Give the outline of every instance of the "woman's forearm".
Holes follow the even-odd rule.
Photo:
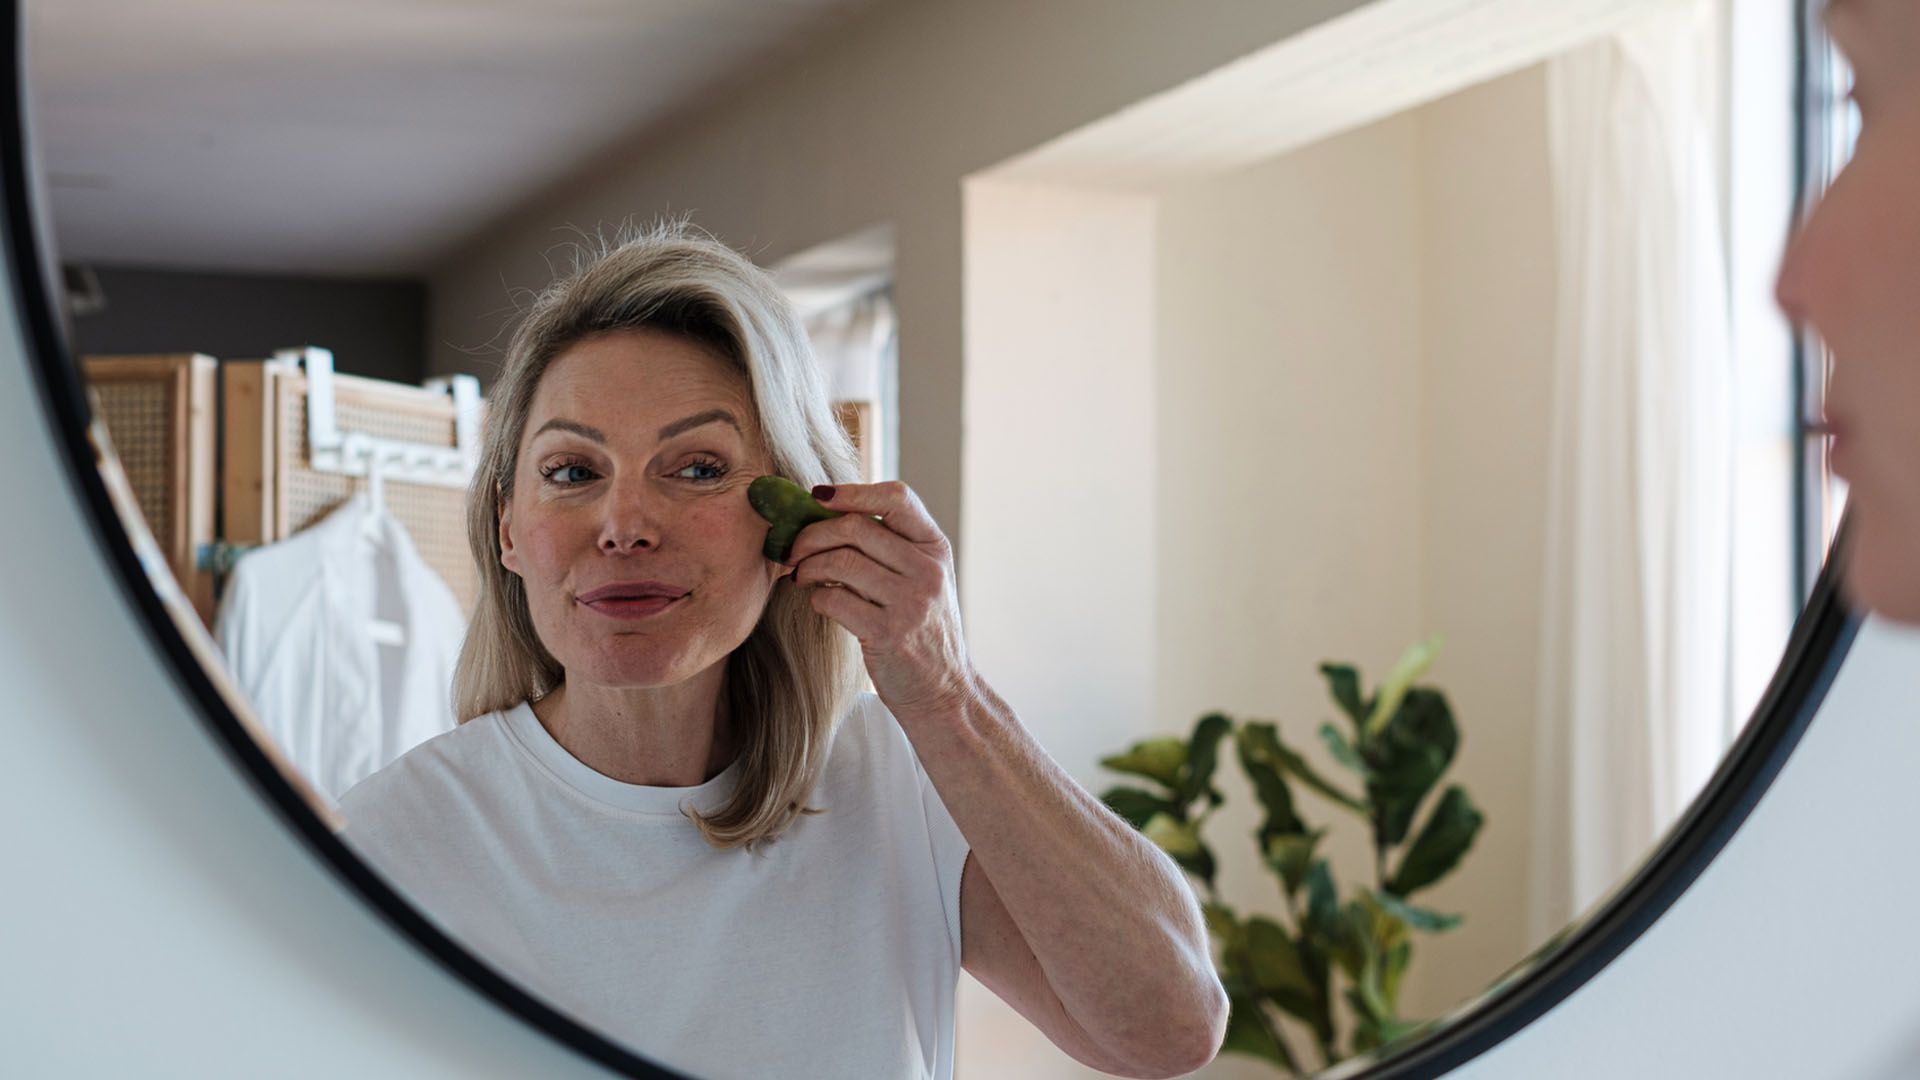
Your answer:
[[[1188,1046],[1201,1039],[1215,1039],[1223,1027],[1227,1001],[1213,967],[1202,911],[1176,863],[1079,784],[1047,755],[1001,698],[977,678],[973,693],[942,715],[899,718],[945,806],[972,848],[973,855],[1032,950],[1058,1000],[1083,1030],[1112,1051],[1135,1060],[1151,1060],[1169,1045]]]

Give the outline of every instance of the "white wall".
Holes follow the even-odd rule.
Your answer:
[[[966,352],[963,567],[958,579],[974,663],[996,690],[1017,707],[1023,724],[1076,781],[1096,794],[1106,786],[1096,760],[1154,733],[1156,595],[1153,200],[1142,196],[975,181],[966,188]],[[1099,1076],[1060,1052],[1032,1025],[969,975],[962,978],[957,1009],[957,1076]]]

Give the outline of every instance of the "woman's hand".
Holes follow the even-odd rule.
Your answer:
[[[913,491],[901,481],[813,488],[814,498],[845,516],[806,525],[798,534],[788,557],[795,585],[820,585],[809,598],[814,609],[846,627],[859,641],[876,692],[896,718],[930,714],[956,705],[971,692],[974,676],[962,632],[950,543]]]

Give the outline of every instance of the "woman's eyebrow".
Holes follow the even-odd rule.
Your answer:
[[[597,443],[603,444],[607,441],[604,433],[594,427],[575,421],[559,418],[549,420],[533,433],[535,438],[549,430],[559,430],[574,433]]]
[[[658,437],[661,441],[683,432],[712,422],[724,422],[732,426],[736,431],[744,436],[739,423],[731,413],[723,409],[714,409],[671,422],[659,430]]]
[[[658,438],[663,441],[685,431],[714,422],[725,422],[744,436],[738,421],[731,413],[723,409],[713,409],[671,422],[659,430]],[[549,430],[560,430],[570,432],[604,445],[607,441],[604,433],[597,428],[575,421],[562,418],[552,418],[534,432],[534,438]]]

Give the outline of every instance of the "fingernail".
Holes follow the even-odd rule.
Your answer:
[[[827,502],[832,500],[835,495],[835,487],[830,485],[818,485],[813,488],[811,493],[813,498],[821,502]]]

